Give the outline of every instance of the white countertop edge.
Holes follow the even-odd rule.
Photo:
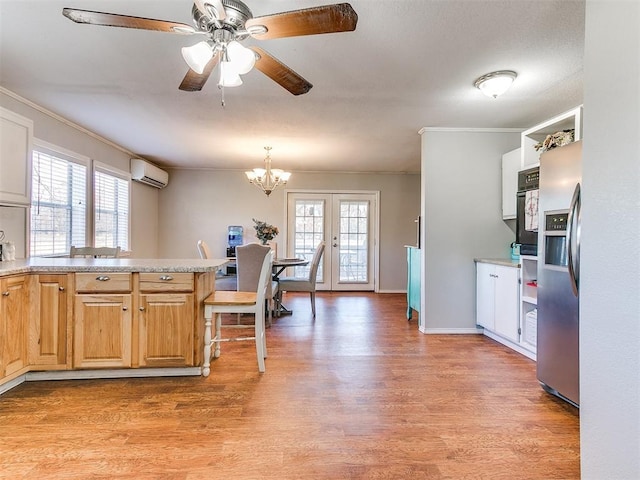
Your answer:
[[[521,265],[519,260],[513,260],[510,258],[474,258],[475,263],[485,263],[517,268],[520,268]]]
[[[29,259],[23,259],[7,262],[0,262],[0,276],[28,273],[51,272],[67,273],[80,272],[154,272],[177,273],[212,272],[229,262],[226,258],[216,259],[146,259],[124,258],[109,259],[63,258],[42,258],[34,257]]]

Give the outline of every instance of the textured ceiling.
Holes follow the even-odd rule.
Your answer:
[[[177,90],[187,70],[179,49],[196,43],[200,37],[139,30],[75,24],[61,14],[63,6],[191,23],[190,0],[67,0],[63,1],[0,0],[0,85],[160,165],[199,168],[245,169],[259,165],[264,155],[263,146],[271,145],[274,167],[300,171],[334,171],[417,172],[420,168],[420,139],[417,132],[423,127],[468,127],[479,128],[528,127],[582,103],[584,1],[558,0],[466,0],[355,0],[350,2],[360,18],[354,32],[259,41],[247,38],[244,45],[259,45],[315,85],[308,94],[295,97],[255,69],[244,77],[244,86],[225,89],[226,105],[223,109],[214,73],[200,93]],[[511,89],[497,100],[484,97],[472,84],[479,75],[502,69],[516,70],[518,78]],[[244,0],[256,16],[328,4],[317,0]]]

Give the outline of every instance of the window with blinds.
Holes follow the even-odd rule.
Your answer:
[[[87,181],[87,166],[77,162],[67,155],[51,150],[36,143],[32,160],[32,184],[30,246],[30,256],[68,255],[71,245],[86,246],[86,226],[87,208],[86,203]]]
[[[129,181],[110,171],[97,167],[94,172],[94,247],[119,247],[123,250],[129,250]]]

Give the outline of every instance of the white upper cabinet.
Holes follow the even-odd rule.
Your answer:
[[[582,139],[582,106],[579,106],[533,127],[521,133],[522,163],[522,168],[524,169],[538,165],[541,151],[535,149],[535,145],[540,142],[544,141],[547,136],[560,131],[570,129],[575,129],[575,141]]]
[[[0,204],[19,205],[30,205],[30,187],[33,134],[33,121],[0,107]]]
[[[516,218],[517,202],[516,198],[517,192],[517,187],[518,173],[521,168],[521,147],[503,155],[502,160],[502,217],[504,220]]]

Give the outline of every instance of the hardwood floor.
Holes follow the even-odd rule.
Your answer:
[[[258,374],[254,344],[248,341],[222,345],[222,356],[213,362],[209,378],[196,377],[28,382],[0,397],[0,478],[53,479],[160,479],[177,480],[220,479],[579,479],[579,426],[577,410],[545,393],[537,384],[534,362],[481,335],[423,335],[417,331],[416,321],[406,322],[404,294],[318,293],[316,321],[311,318],[308,294],[286,294],[285,302],[295,315],[278,318],[267,332],[269,353],[264,374]]]

